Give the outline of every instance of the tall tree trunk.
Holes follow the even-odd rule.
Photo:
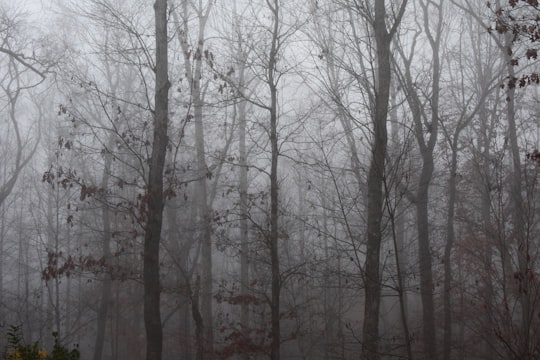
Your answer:
[[[434,169],[434,163],[433,152],[437,141],[439,125],[440,62],[440,43],[442,32],[443,1],[437,3],[430,1],[425,2],[421,0],[420,4],[423,14],[424,30],[432,51],[431,88],[429,101],[430,107],[427,113],[411,74],[412,53],[408,59],[400,49],[405,64],[404,85],[408,102],[412,112],[415,133],[422,160],[421,170],[418,180],[418,185],[414,200],[416,208],[420,281],[420,289],[422,304],[422,322],[425,353],[430,359],[437,360],[437,351],[434,302],[433,293],[434,289],[430,243],[429,208],[428,210],[429,191]],[[436,29],[434,34],[430,28],[430,7],[435,7],[437,11]],[[425,132],[429,134],[426,140]]]
[[[207,186],[208,168],[206,161],[203,121],[201,91],[199,77],[200,79],[200,59],[197,63],[194,76],[193,87],[195,130],[195,136],[198,173],[197,190],[197,200],[198,228],[199,240],[201,243],[201,309],[204,327],[204,339],[205,353],[211,357],[213,352],[212,299],[212,243],[211,238],[212,234],[210,209],[208,203],[208,190]],[[202,46],[197,50],[202,52]]]
[[[17,212],[18,240],[17,238],[18,246],[18,289],[17,291],[18,299],[24,304],[23,323],[28,325],[23,330],[23,338],[26,343],[31,343],[33,330],[30,318],[30,291],[29,287],[30,281],[30,271],[29,250],[30,246],[28,240],[27,242],[24,236],[24,223],[25,213],[24,204],[28,203],[26,198],[28,194],[27,192],[23,192],[18,199],[12,206],[13,210],[18,206]],[[24,183],[20,184],[24,187]]]
[[[327,203],[326,198],[323,194],[321,197],[322,221],[322,238],[324,249],[324,255],[326,260],[324,273],[323,276],[323,298],[324,320],[324,359],[329,359],[331,353],[335,353],[334,344],[335,334],[336,332],[335,327],[336,320],[335,305],[333,301],[330,301],[333,292],[329,290],[332,288],[332,283],[330,277],[330,248],[328,236],[328,224]],[[324,189],[325,180],[321,178],[321,188]]]
[[[492,274],[493,270],[492,264],[493,262],[493,254],[492,243],[486,242],[484,249],[484,264],[485,282],[483,292],[483,298],[486,310],[484,317],[485,328],[484,339],[484,358],[491,359],[495,357],[495,353],[492,339],[494,326],[493,321],[494,291],[492,280],[493,278]],[[485,189],[482,195],[481,206],[482,226],[484,230],[483,235],[486,239],[492,231],[490,217],[490,205],[489,190]],[[487,160],[489,155],[489,149],[483,159]]]
[[[201,276],[197,275],[196,280],[194,287],[190,287],[191,298],[192,314],[193,319],[195,324],[195,333],[196,353],[195,360],[203,360],[205,355],[204,342],[204,324],[202,315],[200,311],[199,301],[200,297],[200,277]]]
[[[444,292],[443,296],[444,300],[444,344],[443,348],[445,360],[450,360],[451,356],[452,336],[452,309],[451,304],[452,296],[451,292],[452,284],[452,270],[451,255],[455,238],[454,227],[455,211],[455,207],[457,191],[456,179],[457,175],[457,157],[458,135],[457,130],[452,140],[451,149],[452,150],[451,159],[450,173],[448,185],[448,191],[449,197],[448,201],[447,224],[447,230],[444,257]]]
[[[513,225],[513,235],[516,243],[517,251],[517,255],[519,290],[519,300],[521,307],[521,326],[519,338],[521,342],[519,345],[518,354],[524,357],[529,356],[530,337],[531,313],[531,301],[529,291],[529,283],[528,274],[530,263],[529,244],[525,229],[527,227],[523,196],[521,156],[524,156],[520,151],[518,143],[517,129],[515,109],[515,88],[507,85],[506,90],[508,133],[507,134],[510,145],[512,164],[511,184],[510,195],[513,207],[512,215]],[[512,34],[506,32],[505,37],[505,48],[500,50],[504,51],[508,75],[509,79],[514,79],[516,74],[513,66],[511,62],[512,44]]]
[[[59,280],[58,276],[50,278],[46,279],[45,283],[46,287],[47,307],[47,316],[46,314],[47,330],[45,341],[47,346],[52,346],[53,344],[52,332],[56,332],[60,335],[61,327],[60,329],[59,298]],[[47,252],[55,257],[59,252],[59,205],[58,197],[59,195],[58,185],[55,188],[49,187],[47,195]],[[56,264],[50,263],[46,266],[56,266]]]
[[[365,297],[362,352],[362,359],[378,359],[379,335],[379,314],[381,290],[380,269],[380,253],[382,238],[382,229],[381,225],[383,213],[383,204],[384,198],[383,185],[385,170],[385,162],[387,147],[387,121],[389,102],[391,76],[390,55],[390,49],[391,37],[386,28],[386,9],[384,0],[375,1],[375,16],[373,25],[375,34],[377,57],[377,72],[375,102],[375,112],[373,118],[373,135],[370,165],[367,182],[368,193],[367,198],[367,243],[365,267]]]
[[[240,216],[240,272],[241,294],[245,296],[249,291],[249,245],[248,220],[249,216],[248,201],[248,165],[247,156],[248,156],[246,139],[247,121],[246,110],[247,100],[241,97],[245,94],[246,86],[245,81],[246,59],[243,36],[242,32],[237,29],[235,32],[237,36],[236,65],[238,69],[238,75],[239,103],[235,105],[237,113],[238,119],[239,153],[239,180]],[[241,303],[241,316],[240,321],[247,337],[250,324],[250,305],[246,302]],[[237,1],[234,0],[233,5],[234,28],[239,28],[237,6]],[[250,355],[246,354],[244,357],[248,359]]]
[[[433,289],[434,291],[429,231],[429,212],[428,208],[429,188],[434,168],[432,153],[423,156],[423,161],[419,187],[415,200],[416,200],[417,226],[419,249],[420,292],[421,292],[423,319],[424,341],[424,345],[427,356],[431,359],[435,360],[437,356],[436,333],[434,313],[434,308]]]
[[[240,167],[239,172],[240,214],[240,248],[241,252],[240,257],[240,271],[241,291],[242,295],[247,295],[249,290],[249,253],[248,216],[248,185],[247,166],[246,133],[247,124],[246,119],[246,107],[247,103],[242,99],[238,105],[239,133],[239,163]],[[249,326],[249,303],[243,302],[241,306],[241,324],[246,330]],[[244,67],[242,63],[239,69],[239,85],[242,90],[244,79]]]
[[[425,30],[428,36],[433,56],[431,108],[430,134],[428,142],[422,149],[422,156],[423,164],[417,196],[417,223],[418,229],[421,293],[423,309],[423,320],[424,342],[427,355],[433,360],[437,359],[437,342],[435,322],[435,314],[433,293],[434,288],[431,258],[428,209],[429,189],[434,169],[433,151],[437,140],[439,124],[440,65],[440,41],[442,33],[443,17],[443,1],[436,4],[422,2]],[[429,5],[435,5],[438,15],[435,35],[431,34],[429,27]],[[423,133],[417,135],[423,139]]]
[[[483,293],[483,297],[486,309],[484,317],[484,339],[483,354],[486,359],[490,359],[495,357],[493,341],[493,331],[494,327],[493,320],[494,293],[492,272],[493,252],[493,243],[485,240],[484,251],[484,260],[483,258],[485,276]],[[492,138],[493,127],[488,123],[491,118],[493,123],[498,121],[497,105],[489,110],[483,104],[479,112],[480,126],[480,141],[481,161],[479,170],[484,178],[490,171],[490,159],[492,155],[490,152],[490,143]],[[491,217],[491,199],[490,195],[491,187],[488,178],[487,182],[482,183],[481,202],[482,236],[486,239],[490,239],[493,232]],[[481,78],[481,87],[487,92],[486,78]],[[496,98],[494,104],[499,103]]]
[[[212,359],[213,349],[213,336],[212,295],[212,229],[210,209],[208,202],[208,194],[207,179],[209,170],[206,161],[205,141],[203,125],[203,106],[201,86],[200,82],[202,67],[202,55],[197,57],[196,58],[192,84],[192,93],[194,109],[195,133],[196,152],[198,175],[197,188],[198,228],[199,240],[201,243],[201,311],[204,327],[204,336],[205,358]],[[203,50],[203,30],[201,29],[198,45],[196,52],[202,54]]]
[[[112,283],[110,270],[106,270],[101,277],[101,297],[98,311],[96,337],[94,349],[93,360],[101,360],[102,356],[105,337],[108,311],[111,300],[111,291]],[[102,251],[103,259],[106,265],[110,265],[111,255],[111,251],[110,246],[112,234],[111,221],[111,211],[105,199],[102,199],[103,203],[101,206],[103,228]],[[105,161],[101,184],[101,188],[105,190],[108,188],[112,161],[112,154],[107,152],[105,155]],[[110,149],[113,143],[113,134],[110,134],[106,149]]]
[[[193,240],[181,244],[182,238],[180,234],[182,230],[178,221],[179,215],[178,209],[182,200],[174,198],[166,203],[167,231],[167,243],[174,257],[174,261],[177,265],[176,278],[179,287],[184,290],[177,294],[179,298],[177,301],[181,303],[179,311],[179,324],[178,322],[179,337],[177,340],[181,345],[180,359],[192,359],[192,330],[190,318],[191,318],[191,296],[189,293],[190,284],[189,255],[189,250],[194,242]]]
[[[52,331],[56,331],[53,326],[54,312],[52,302],[52,279],[45,279],[44,283],[45,283],[43,298],[46,299],[45,304],[45,321],[46,325],[45,336],[45,346],[49,347],[53,345]],[[53,205],[53,195],[54,191],[52,187],[47,188],[47,202],[46,200],[47,208],[46,212],[47,230],[47,239],[46,252],[48,253],[54,249],[54,238]],[[51,167],[53,163],[51,160]]]
[[[193,63],[191,57],[191,52],[188,46],[188,16],[189,12],[188,1],[184,1],[183,6],[183,30],[178,33],[184,57],[186,75],[190,84],[190,93],[194,111],[196,160],[197,164],[197,219],[199,239],[201,246],[201,277],[200,300],[202,321],[198,324],[204,327],[204,357],[209,359],[213,358],[213,338],[212,281],[212,241],[211,210],[207,180],[209,172],[206,159],[203,111],[203,92],[201,84],[204,55],[205,30],[208,18],[213,4],[211,0],[204,10],[202,5],[199,1],[197,17],[199,22],[196,47],[193,56]],[[175,21],[179,23],[178,14],[174,12]]]
[[[6,224],[6,209],[5,204],[0,204],[0,324],[5,323],[5,313],[4,308],[5,310],[4,297],[4,281],[3,283],[4,275],[4,251],[5,237],[7,229]]]
[[[271,204],[270,215],[270,232],[269,237],[271,268],[271,333],[272,337],[271,348],[271,360],[280,360],[280,345],[281,341],[280,330],[280,298],[281,286],[279,252],[279,210],[278,159],[279,155],[277,125],[278,116],[277,91],[277,84],[278,78],[275,78],[276,64],[278,56],[278,42],[280,22],[280,0],[273,0],[272,5],[269,0],[267,2],[272,14],[272,32],[271,47],[269,55],[268,73],[268,83],[270,94],[270,134],[271,156],[270,185],[270,200]]]
[[[144,293],[144,320],[147,343],[146,360],[161,360],[162,354],[162,342],[163,338],[160,309],[160,295],[159,256],[161,232],[163,220],[163,175],[168,139],[167,133],[168,125],[168,94],[170,86],[168,78],[168,48],[167,25],[167,0],[156,0],[154,4],[156,37],[155,96],[152,150],[146,194],[147,207],[144,246],[144,267],[143,271]]]
[[[396,272],[398,284],[398,300],[400,308],[400,316],[403,329],[403,336],[405,340],[405,346],[407,353],[407,359],[413,360],[412,345],[408,321],[408,311],[407,292],[404,283],[404,270],[408,265],[408,260],[407,251],[405,245],[405,208],[406,204],[403,203],[403,199],[397,197],[395,205],[390,204],[390,200],[388,196],[389,191],[387,182],[385,180],[384,187],[386,193],[385,200],[389,214],[392,232],[392,237],[394,248],[396,268]],[[391,101],[392,109],[390,113],[392,128],[391,136],[392,146],[390,150],[392,160],[394,158],[394,176],[399,176],[403,149],[400,146],[398,118],[395,93]]]

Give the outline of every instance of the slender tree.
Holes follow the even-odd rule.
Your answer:
[[[433,359],[437,359],[437,349],[435,319],[434,288],[430,233],[429,204],[429,192],[435,167],[434,158],[434,152],[437,142],[440,120],[439,108],[440,98],[441,60],[441,38],[443,34],[443,13],[445,5],[443,1],[437,3],[420,0],[422,23],[418,25],[426,35],[431,51],[432,59],[431,76],[428,88],[429,99],[423,99],[423,93],[415,82],[412,72],[413,57],[416,53],[416,36],[408,56],[400,48],[400,53],[404,63],[404,71],[400,77],[413,118],[415,134],[419,148],[422,161],[416,192],[413,197],[413,201],[416,207],[419,263],[420,286],[422,303],[424,343],[426,353]],[[435,18],[433,19],[432,9],[435,13]],[[424,103],[429,103],[427,110]]]
[[[391,58],[390,45],[400,23],[406,7],[407,0],[402,1],[397,16],[388,30],[387,23],[387,16],[386,1],[379,0],[374,3],[374,16],[371,24],[374,33],[376,49],[376,69],[375,101],[372,119],[373,129],[372,148],[367,183],[368,194],[367,213],[367,242],[365,268],[365,295],[364,318],[362,345],[362,358],[367,359],[378,359],[380,302],[381,293],[380,260],[381,245],[383,240],[383,230],[382,225],[384,198],[383,186],[385,174],[385,162],[387,154],[387,125],[390,93],[391,75]],[[357,1],[356,6],[362,12],[363,7]]]
[[[159,255],[164,203],[163,186],[163,176],[168,140],[167,130],[168,126],[168,94],[170,86],[168,78],[167,0],[157,0],[154,4],[155,20],[156,57],[155,66],[155,95],[153,127],[153,138],[152,149],[146,193],[145,197],[147,202],[144,244],[144,267],[143,271],[144,291],[144,319],[147,341],[146,360],[161,360],[163,336],[160,309],[160,296],[161,292],[160,281],[160,266]]]
[[[184,1],[182,9],[182,20],[183,26],[179,34],[180,43],[184,57],[185,73],[190,86],[190,102],[193,107],[193,115],[195,126],[195,141],[197,172],[196,194],[197,200],[197,220],[199,239],[201,246],[201,309],[204,332],[204,357],[213,357],[214,337],[213,333],[212,288],[213,279],[212,272],[212,237],[211,206],[208,182],[210,171],[206,159],[206,149],[204,125],[204,98],[205,86],[202,76],[206,60],[209,60],[208,49],[205,49],[205,32],[207,24],[214,2],[210,1],[203,7],[202,2],[192,4],[188,1]],[[196,43],[191,50],[188,42],[189,36],[189,6],[195,9],[198,22],[198,31],[196,35]],[[178,17],[175,12],[176,19],[178,23]]]
[[[271,348],[271,360],[280,360],[280,346],[281,342],[280,327],[280,304],[281,282],[279,251],[279,198],[278,165],[279,150],[278,145],[278,128],[277,124],[278,118],[278,89],[277,87],[279,79],[276,68],[280,49],[279,35],[281,10],[280,8],[281,0],[266,0],[272,15],[271,42],[268,58],[267,79],[270,95],[270,103],[268,109],[270,116],[269,136],[271,148],[270,193],[270,231],[268,240],[270,249],[271,271],[271,333],[272,337]]]

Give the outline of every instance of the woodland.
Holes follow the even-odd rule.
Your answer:
[[[0,359],[13,360],[310,359],[486,359],[540,360],[540,212],[540,106],[538,50],[540,43],[540,3],[534,0],[64,0],[0,0]]]

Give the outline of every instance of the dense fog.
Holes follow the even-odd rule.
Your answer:
[[[537,194],[540,171],[540,103],[537,48],[540,43],[540,6],[537,1],[393,0],[54,0],[28,1],[2,0],[0,10],[0,358],[8,360],[327,359],[540,359],[540,199]]]

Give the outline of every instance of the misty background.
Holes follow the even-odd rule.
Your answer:
[[[539,220],[540,104],[537,46],[540,36],[540,6],[534,1],[399,0],[157,0],[155,4],[144,0],[0,1],[0,349],[6,348],[9,325],[20,326],[23,340],[52,348],[54,331],[65,347],[78,346],[82,359],[536,359],[540,358]]]

